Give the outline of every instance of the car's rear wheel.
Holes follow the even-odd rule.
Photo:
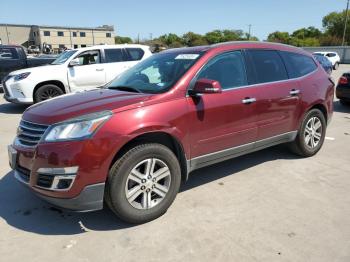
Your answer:
[[[350,100],[348,100],[340,99],[339,101],[342,105],[346,106],[350,106]]]
[[[298,134],[294,142],[292,142],[290,146],[293,152],[303,157],[309,157],[315,155],[321,148],[323,144],[325,138],[326,130],[326,122],[325,117],[321,111],[317,109],[311,109],[305,116],[301,125],[299,129]]]
[[[115,214],[123,220],[129,223],[143,223],[157,218],[165,213],[174,200],[179,189],[181,181],[181,171],[179,163],[173,152],[168,148],[160,144],[141,144],[131,149],[116,161],[110,170],[107,184],[105,198],[108,205]]]
[[[337,70],[339,68],[339,64],[340,63],[336,62],[333,67],[334,70]]]
[[[55,97],[59,96],[64,94],[63,90],[59,87],[55,85],[51,84],[47,84],[49,85],[44,85],[38,88],[35,93],[34,96],[34,100],[36,103],[39,102]]]

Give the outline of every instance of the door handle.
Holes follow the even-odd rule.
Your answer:
[[[293,96],[300,94],[300,90],[294,89],[293,88],[290,92],[290,95]]]
[[[96,71],[104,71],[103,67],[102,69],[96,69]]]
[[[256,102],[256,98],[250,98],[248,97],[242,100],[243,105],[244,104],[250,104]]]

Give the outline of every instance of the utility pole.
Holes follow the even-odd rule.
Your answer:
[[[251,33],[251,29],[252,25],[250,24],[247,26],[249,27],[248,34],[248,42],[250,39]],[[349,1],[350,0],[348,0],[348,1]]]
[[[342,46],[346,45],[345,44],[345,40],[347,27],[348,17],[349,1],[350,0],[347,0],[347,4],[346,11],[345,19],[344,30],[343,35]]]
[[[10,41],[8,29],[8,25],[6,23],[5,25],[6,32],[7,38],[7,43],[9,46],[10,42]]]

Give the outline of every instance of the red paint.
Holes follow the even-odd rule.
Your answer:
[[[106,181],[109,169],[117,152],[128,142],[140,135],[151,132],[164,132],[175,138],[183,147],[187,160],[206,154],[251,142],[298,129],[305,112],[315,105],[323,105],[327,110],[328,118],[330,118],[333,110],[333,101],[334,85],[328,80],[328,76],[320,66],[317,71],[305,77],[297,79],[228,90],[222,93],[204,94],[200,97],[186,96],[188,86],[195,75],[212,57],[224,52],[238,49],[255,48],[264,48],[301,53],[311,57],[309,54],[299,49],[283,45],[272,45],[268,43],[238,43],[196,48],[197,51],[201,49],[206,52],[197,62],[168,92],[161,94],[141,94],[124,92],[113,90],[103,90],[91,91],[84,93],[59,97],[49,102],[32,106],[23,114],[23,119],[34,123],[51,124],[85,114],[106,110],[112,110],[114,114],[91,139],[83,141],[48,143],[39,144],[35,149],[29,150],[16,146],[19,153],[19,165],[32,170],[31,183],[32,187],[36,178],[36,170],[41,167],[56,167],[79,166],[78,178],[69,192],[51,192],[33,187],[33,189],[45,195],[63,198],[70,198],[79,194],[83,188],[87,185]],[[250,104],[242,104],[242,98],[255,97],[258,102]],[[290,96],[289,92],[293,89],[301,89],[301,94],[297,96]],[[211,86],[218,86],[218,83],[210,83]]]

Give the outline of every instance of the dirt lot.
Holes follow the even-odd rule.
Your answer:
[[[346,108],[335,101],[335,111],[323,149],[314,157],[306,159],[299,159],[280,146],[245,156],[194,172],[172,206],[164,216],[148,224],[133,226],[122,223],[108,210],[90,213],[75,213],[63,212],[52,207],[39,199],[15,181],[8,165],[7,147],[12,141],[24,107],[8,104],[0,97],[0,261],[168,261],[282,261],[319,262],[350,261],[350,107]],[[332,75],[337,80],[340,73],[350,69],[349,65],[343,65]]]

